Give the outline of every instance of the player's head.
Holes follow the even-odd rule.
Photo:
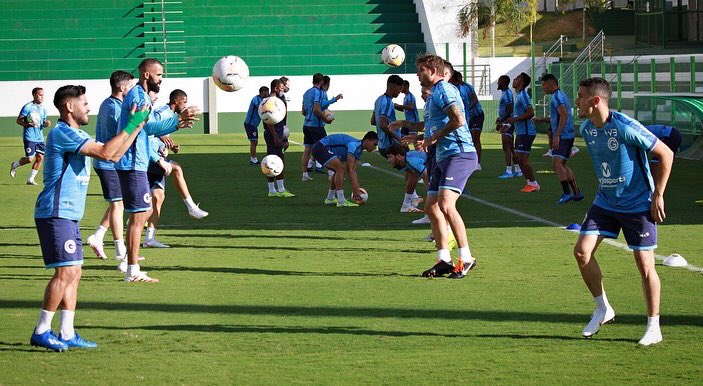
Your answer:
[[[409,92],[410,82],[404,79],[401,91],[404,94],[408,94]]]
[[[187,93],[180,89],[175,89],[170,93],[169,98],[169,105],[173,111],[179,114],[183,112],[187,108],[188,98]]]
[[[112,95],[121,94],[125,94],[131,87],[134,76],[126,71],[118,70],[112,73],[109,80],[111,88]]]
[[[444,60],[439,56],[427,54],[429,55],[420,56],[416,59],[417,75],[421,85],[424,86],[432,86],[444,77]]]
[[[397,97],[400,93],[403,85],[403,80],[400,76],[393,74],[388,77],[387,82],[387,86],[386,93],[393,98]]]
[[[39,104],[43,103],[44,96],[44,92],[43,88],[39,87],[36,87],[32,89],[32,93],[33,101],[35,104]]]
[[[276,96],[281,95],[284,91],[284,87],[283,82],[279,79],[273,79],[271,82],[270,87],[271,93]]]
[[[270,93],[269,92],[269,88],[265,86],[261,86],[259,90],[259,95],[261,98],[265,98],[269,97]]]
[[[314,86],[319,88],[320,87],[323,80],[324,75],[320,73],[315,73],[312,78],[312,82]]]
[[[429,97],[432,93],[432,91],[431,87],[425,86],[424,85],[421,89],[421,98],[426,102]]]
[[[458,86],[463,83],[463,78],[462,74],[458,71],[454,70],[448,82],[456,86]]]
[[[140,83],[146,80],[147,91],[153,91],[157,93],[159,92],[162,79],[163,75],[163,67],[162,63],[158,60],[153,58],[147,58],[142,61],[138,66],[138,70],[140,78]]]
[[[605,79],[598,77],[594,77],[580,81],[576,101],[575,101],[578,108],[578,114],[580,118],[589,118],[599,111],[608,111],[608,104],[612,94],[612,90],[609,84]]]
[[[329,76],[325,75],[324,77],[323,75],[323,80],[322,82],[321,89],[328,91],[330,86],[331,79]]]
[[[54,106],[58,109],[62,120],[63,120],[70,124],[74,122],[80,125],[87,125],[89,121],[88,114],[90,110],[85,95],[86,90],[84,86],[76,85],[67,85],[61,87],[56,91],[53,102]]]
[[[397,143],[393,143],[386,151],[386,156],[391,166],[398,169],[404,167],[406,163],[406,151],[404,147]]]
[[[290,80],[288,77],[282,76],[280,79],[284,86],[284,93],[286,93],[290,91]]]
[[[531,77],[527,74],[525,72],[521,72],[513,81],[513,88],[518,91],[521,91],[529,87],[531,81]]]
[[[508,89],[510,85],[510,77],[507,75],[501,75],[498,80],[497,85],[498,90],[504,91]]]
[[[362,139],[362,148],[367,151],[370,152],[374,151],[378,143],[378,134],[374,131],[368,131],[364,136]]]
[[[546,74],[539,80],[541,80],[542,88],[544,93],[547,94],[552,94],[559,88],[558,79],[552,74]]]
[[[447,82],[449,82],[450,79],[454,71],[453,65],[448,61],[443,59],[444,69],[444,73],[443,80]]]

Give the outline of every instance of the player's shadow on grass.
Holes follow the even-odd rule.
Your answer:
[[[170,243],[171,248],[213,249],[214,250],[220,249],[249,250],[275,251],[308,252],[312,253],[319,252],[363,252],[384,253],[402,255],[413,254],[426,255],[429,250],[415,248],[401,249],[385,248],[381,248],[373,246],[361,247],[331,247],[321,246],[317,247],[307,246],[296,247],[276,245],[277,246],[265,245],[198,245]]]
[[[41,351],[51,352],[43,349],[35,349],[28,345],[23,343],[17,342],[9,343],[11,342],[4,342],[0,341],[0,352],[6,351],[25,352],[43,352]]]
[[[22,254],[10,253],[0,253],[0,259],[32,259],[41,260],[41,256],[39,254],[35,255]]]
[[[362,237],[324,236],[309,234],[311,235],[292,235],[283,234],[275,236],[277,240],[293,239],[300,240],[321,240],[340,241],[349,240],[372,241],[401,241],[405,240],[401,238],[368,237]],[[201,238],[211,238],[219,240],[224,239],[254,239],[261,240],[262,234],[223,234],[221,233],[215,234],[197,233],[199,234],[178,233],[174,233],[166,231],[163,234],[168,237]]]

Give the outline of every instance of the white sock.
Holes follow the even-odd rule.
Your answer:
[[[593,298],[596,304],[597,309],[601,310],[605,310],[610,306],[607,299],[605,292],[603,292],[601,296],[595,297]]]
[[[658,329],[660,328],[659,323],[659,315],[655,315],[657,316],[649,316],[648,318],[647,325],[647,329],[654,328]]]
[[[30,175],[29,179],[27,180],[34,180],[35,176],[38,174],[38,170],[32,169]]]
[[[278,192],[283,192],[286,190],[285,187],[284,183],[284,179],[280,179],[275,181],[278,188]]]
[[[268,189],[269,193],[276,193],[275,183],[273,182],[268,182]]]
[[[413,194],[408,194],[406,193],[404,197],[403,206],[410,206],[412,202],[413,196]]]
[[[94,234],[99,241],[102,242],[106,233],[108,229],[102,225],[99,225]]]
[[[329,189],[328,192],[327,199],[330,200],[335,198],[335,190],[331,189]]]
[[[74,327],[74,323],[75,311],[67,310],[61,310],[60,315],[60,334],[63,340],[67,340],[72,339],[75,334]]]
[[[528,184],[532,186],[537,186],[539,185],[537,181],[535,180],[533,181],[528,181]]]
[[[12,164],[12,168],[15,169],[19,168],[21,166],[18,161],[14,161]]]
[[[309,178],[309,174],[306,170],[306,172],[303,172],[303,177],[307,178],[308,176]]]
[[[156,229],[152,227],[148,227],[146,231],[145,241],[153,240],[155,236]]]
[[[337,190],[336,192],[338,203],[342,203],[346,202],[345,196],[344,194],[344,190]]]
[[[315,167],[318,168],[322,168],[322,164],[318,163],[320,162],[315,161]]]
[[[192,199],[192,197],[188,196],[190,197],[184,198],[183,201],[189,211],[195,209],[197,206]]]
[[[133,264],[129,264],[127,268],[127,276],[136,276],[140,271],[140,266],[137,264],[131,265]]]
[[[469,262],[473,260],[473,258],[471,254],[469,246],[465,246],[467,247],[462,247],[458,248],[459,252],[459,258],[464,262]]]
[[[412,199],[416,199],[420,197],[419,196],[416,191],[415,189],[412,194]]]
[[[450,251],[447,249],[441,249],[437,250],[437,258],[438,262],[440,260],[449,263],[451,263],[451,258]]]
[[[51,329],[51,325],[55,312],[45,310],[41,308],[40,314],[35,331],[36,334],[41,334]]]
[[[121,260],[121,259],[125,257],[127,252],[124,240],[114,240],[113,243],[115,247],[115,250],[116,258]]]
[[[513,168],[513,172],[516,173],[520,173],[521,171],[521,169],[519,165],[514,165]]]
[[[506,169],[506,173],[511,174],[513,173],[513,168],[511,166],[507,166]]]
[[[307,168],[309,169],[313,167],[314,165],[314,163],[312,159],[310,159],[307,164]]]

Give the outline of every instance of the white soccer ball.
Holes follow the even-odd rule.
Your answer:
[[[283,135],[284,139],[288,139],[290,134],[290,129],[286,126],[288,125],[284,125],[283,130]]]
[[[405,53],[403,49],[398,45],[394,44],[390,44],[383,49],[382,54],[382,62],[391,67],[398,67],[404,62],[405,58]]]
[[[353,197],[354,202],[360,205],[361,205],[367,202],[368,200],[368,193],[364,188],[360,188],[361,194],[358,196],[357,197]]]
[[[213,69],[213,79],[216,85],[221,89],[228,92],[236,91],[244,87],[249,77],[249,69],[246,63],[242,59],[237,56],[225,56],[218,60]]]
[[[323,113],[323,114],[326,119],[331,121],[335,119],[335,114],[334,112],[329,110],[325,110]]]
[[[258,113],[260,117],[266,124],[270,125],[274,125],[280,122],[285,118],[286,114],[286,105],[279,97],[273,96],[263,99],[258,108]]]
[[[264,174],[269,177],[274,177],[280,175],[283,171],[284,165],[283,161],[279,156],[271,154],[263,158],[261,162],[261,169]]]
[[[26,118],[27,124],[28,124],[34,127],[38,127],[42,125],[43,123],[41,119],[41,115],[37,112],[36,111],[32,111]]]

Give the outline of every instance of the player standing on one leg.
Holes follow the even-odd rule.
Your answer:
[[[503,121],[506,123],[513,123],[515,127],[516,141],[515,150],[517,161],[527,182],[526,185],[519,191],[527,193],[540,191],[540,187],[535,177],[534,171],[529,162],[529,157],[532,145],[536,136],[536,129],[533,120],[534,112],[531,103],[531,99],[526,89],[530,85],[531,79],[526,73],[522,72],[513,81],[513,87],[516,91],[515,102],[513,116]]]
[[[477,166],[477,157],[466,121],[461,98],[457,89],[443,79],[444,62],[439,56],[427,55],[416,59],[417,74],[422,86],[432,86],[428,120],[425,124],[426,132],[422,147],[426,148],[436,143],[436,163],[432,169],[428,191],[428,201],[425,208],[431,219],[435,231],[438,263],[422,276],[439,276],[451,270],[450,278],[463,278],[476,265],[476,261],[471,255],[464,222],[456,207],[456,202],[462,193],[468,179]],[[446,223],[447,219],[459,248],[459,258],[452,270],[450,251],[447,246],[449,238]]]
[[[42,105],[44,97],[44,89],[35,87],[32,91],[33,100],[23,106],[16,121],[17,124],[23,127],[23,143],[25,151],[25,157],[22,157],[11,164],[10,174],[13,179],[16,175],[16,169],[23,165],[33,162],[31,174],[26,181],[27,185],[37,185],[34,179],[43,161],[45,148],[44,144],[43,127],[48,127],[51,123],[47,118],[47,114],[45,109]]]
[[[286,124],[285,116],[280,122],[274,125],[269,125],[264,122],[264,137],[267,147],[267,155],[276,155],[282,159],[285,164],[285,157],[284,153],[288,146],[288,139],[283,136],[284,128]],[[286,189],[284,183],[284,172],[281,173],[275,177],[266,177],[268,189],[268,197],[272,197],[289,198],[296,196]],[[285,105],[285,98],[282,93],[284,87],[280,79],[274,79],[271,83],[271,97],[275,97],[281,99]]]
[[[258,108],[262,100],[269,96],[269,91],[268,87],[262,86],[259,90],[259,94],[252,98],[244,122],[244,126],[247,137],[250,142],[250,165],[257,165],[259,162],[256,155],[256,150],[258,143],[258,126],[261,120],[258,114]]]
[[[56,351],[62,351],[71,347],[80,348],[93,348],[98,344],[82,339],[74,330],[74,320],[83,259],[79,222],[83,217],[90,175],[90,157],[106,160],[116,161],[125,153],[139,133],[148,114],[147,109],[136,113],[134,109],[125,116],[125,129],[104,145],[95,141],[79,127],[89,124],[89,109],[84,86],[63,86],[58,89],[54,97],[54,103],[60,114],[59,122],[48,134],[46,150],[46,164],[44,170],[44,188],[38,196],[34,215],[45,267],[56,269],[45,290],[39,319],[30,340],[30,344]],[[61,307],[60,333],[58,338],[51,329],[53,315]]]
[[[589,151],[599,184],[595,200],[582,225],[579,237],[574,248],[574,254],[584,281],[595,301],[596,308],[589,323],[582,331],[583,337],[591,337],[599,331],[600,326],[613,320],[615,313],[609,303],[604,289],[602,272],[594,254],[604,238],[617,238],[621,228],[628,245],[633,251],[635,262],[640,273],[648,317],[646,332],[638,343],[645,346],[660,342],[662,338],[659,322],[660,282],[655,267],[654,251],[657,241],[657,222],[663,222],[665,217],[663,196],[670,173],[673,160],[673,152],[637,121],[619,112],[610,111],[608,105],[612,92],[609,83],[601,78],[590,78],[580,82],[576,102],[580,118],[587,118],[582,124],[580,130]],[[649,150],[660,160],[660,173],[656,181],[652,181],[646,154]]]

